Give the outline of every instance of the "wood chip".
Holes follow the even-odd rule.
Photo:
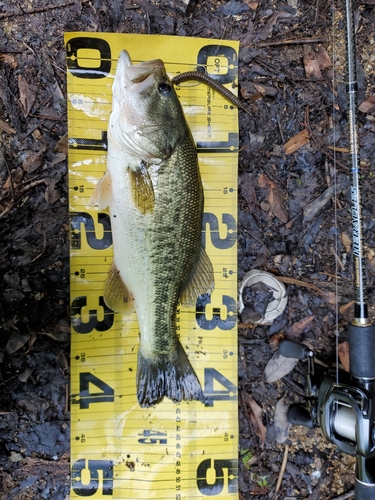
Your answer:
[[[301,147],[305,145],[309,142],[309,134],[307,129],[304,129],[296,135],[287,141],[284,145],[284,149],[286,154],[290,154],[296,151]]]
[[[287,210],[284,207],[285,195],[282,189],[274,182],[270,180],[266,174],[260,174],[258,181],[259,187],[267,187],[267,199],[270,211],[274,214],[273,215],[285,224],[289,219]]]

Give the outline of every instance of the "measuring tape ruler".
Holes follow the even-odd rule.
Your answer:
[[[236,327],[237,267],[236,225],[237,213],[238,118],[236,109],[210,88],[193,82],[184,83],[176,89],[196,143],[205,195],[202,240],[214,267],[215,288],[211,295],[200,296],[194,309],[177,308],[177,333],[202,384],[207,403],[191,402],[173,403],[166,399],[154,408],[140,408],[137,402],[135,381],[139,332],[135,313],[122,317],[104,304],[103,293],[113,254],[109,212],[99,212],[88,204],[95,185],[106,169],[106,133],[112,98],[111,90],[119,53],[125,47],[134,62],[161,58],[170,76],[203,66],[229,88],[237,79],[238,42],[165,36],[94,33],[66,33],[65,38],[67,61],[69,151],[69,181],[71,224],[71,326],[71,498],[90,496],[96,499],[197,499],[211,496],[223,499],[238,499],[237,331]]]

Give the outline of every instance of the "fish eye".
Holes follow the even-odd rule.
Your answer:
[[[165,95],[171,92],[172,88],[172,86],[168,83],[163,82],[159,84],[158,89],[161,94]]]

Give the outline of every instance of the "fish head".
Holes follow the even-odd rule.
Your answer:
[[[182,108],[170,79],[167,75],[163,61],[159,59],[133,64],[127,51],[123,50],[120,54],[112,91],[113,95],[112,110],[108,133],[114,138],[116,142],[130,153],[138,156],[144,160],[159,163],[169,158],[184,136],[188,131]]]

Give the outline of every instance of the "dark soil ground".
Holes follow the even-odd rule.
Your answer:
[[[69,499],[69,261],[66,144],[64,137],[67,132],[64,31],[101,31],[164,34],[240,40],[240,93],[252,116],[240,111],[239,216],[238,252],[240,281],[249,269],[263,269],[288,280],[288,308],[271,326],[252,325],[242,318],[239,331],[240,471],[239,489],[242,498],[324,499],[353,498],[354,460],[338,452],[322,435],[320,430],[294,427],[289,431],[274,409],[303,399],[307,367],[301,362],[283,378],[273,383],[264,382],[264,371],[281,337],[306,341],[320,359],[329,364],[335,360],[335,290],[337,285],[339,310],[337,316],[339,341],[344,342],[353,299],[347,121],[343,3],[302,0],[246,0],[235,2],[201,0],[186,13],[173,11],[173,0],[82,0],[33,0],[0,2],[0,362],[0,499]],[[372,214],[375,201],[375,129],[373,112],[363,102],[374,93],[374,0],[363,0],[356,6],[359,100],[359,129],[363,174],[363,208],[367,258],[366,269],[371,318],[374,314],[375,224]],[[284,454],[288,459],[278,495],[276,487]],[[337,178],[336,200],[329,190]],[[301,132],[292,147],[288,141]]]

